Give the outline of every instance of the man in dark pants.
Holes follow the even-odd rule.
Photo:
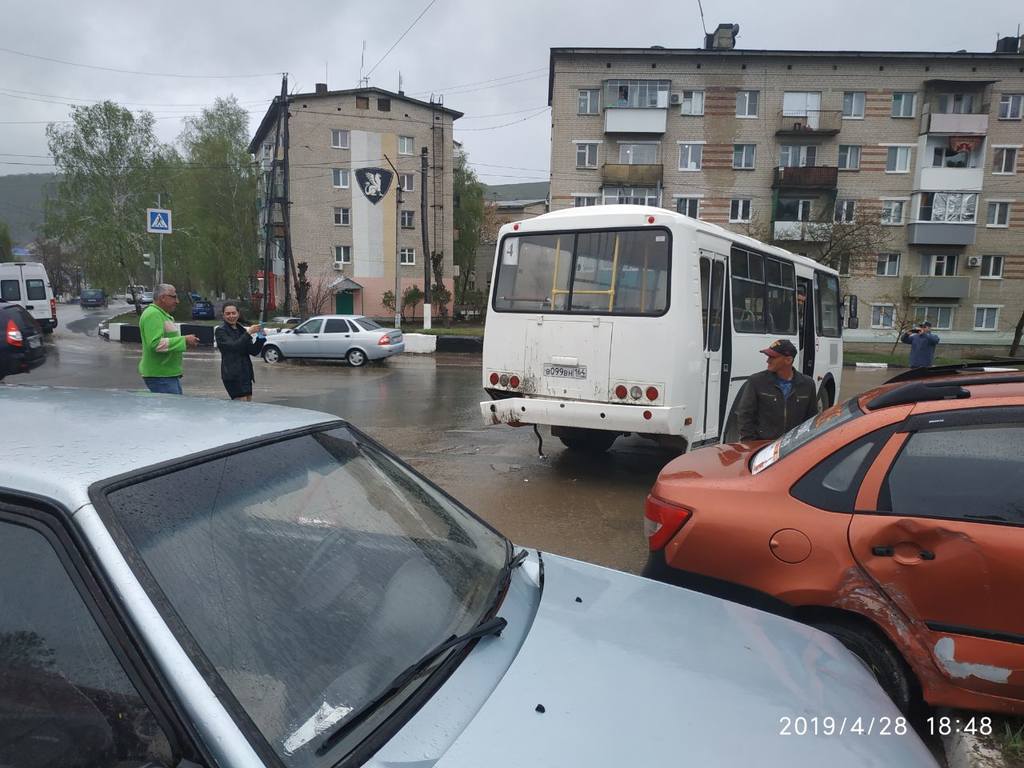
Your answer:
[[[767,357],[767,369],[751,376],[744,387],[736,409],[740,436],[743,441],[774,439],[817,414],[817,400],[815,383],[812,378],[794,369],[793,365],[797,350],[790,341],[781,338],[762,351]]]
[[[909,362],[911,368],[930,367],[933,363],[937,344],[939,343],[939,337],[931,331],[931,323],[926,321],[901,336],[901,342],[912,345]]]

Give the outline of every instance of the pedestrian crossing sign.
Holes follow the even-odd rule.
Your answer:
[[[169,209],[147,208],[147,233],[169,234],[172,233],[172,213]]]

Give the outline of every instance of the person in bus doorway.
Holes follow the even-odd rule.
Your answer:
[[[259,355],[264,345],[266,338],[259,324],[245,325],[241,319],[238,307],[232,303],[226,303],[222,309],[223,323],[214,330],[215,343],[222,356],[221,369],[222,381],[230,399],[251,401],[254,373],[250,357]],[[256,339],[251,338],[256,333]]]
[[[931,324],[928,320],[902,335],[900,342],[911,345],[911,350],[909,362],[911,368],[920,368],[932,366],[934,359],[936,347],[940,340],[938,336],[931,332]]]
[[[741,393],[736,410],[741,441],[772,440],[817,414],[816,387],[812,378],[795,370],[794,365],[797,349],[789,340],[779,339],[761,352],[767,356],[767,368],[749,378]]]

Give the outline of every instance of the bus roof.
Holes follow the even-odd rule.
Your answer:
[[[555,230],[636,226],[646,222],[647,217],[654,216],[657,223],[666,223],[723,238],[768,254],[784,257],[802,265],[834,274],[839,274],[836,270],[812,259],[760,241],[754,238],[731,231],[721,226],[665,209],[652,206],[615,204],[562,209],[502,226],[499,233],[499,239],[514,231],[525,233]]]

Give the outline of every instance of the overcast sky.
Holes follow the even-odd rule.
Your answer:
[[[179,0],[173,3],[130,3],[119,0],[76,2],[1,0],[0,17],[0,174],[50,171],[44,124],[68,118],[68,104],[110,99],[134,109],[149,109],[156,117],[160,140],[174,142],[182,127],[182,115],[194,114],[218,96],[234,95],[249,112],[253,130],[280,86],[280,72],[288,72],[291,91],[310,91],[326,78],[331,90],[357,87],[363,40],[371,85],[397,91],[399,71],[407,94],[421,98],[443,93],[445,104],[467,115],[456,123],[456,138],[462,141],[482,181],[493,184],[546,180],[550,154],[550,121],[546,103],[549,48],[554,46],[701,47],[702,32],[697,0],[650,0],[642,4],[596,0],[569,3],[555,0],[381,0],[377,2],[310,0],[274,4],[263,0]],[[1013,35],[1024,18],[1021,0],[986,0],[942,9],[934,0],[875,0],[807,2],[794,0],[702,0],[708,30],[723,22],[740,23],[739,48],[765,49],[993,51],[997,34]],[[387,50],[425,9],[421,19],[380,63]],[[72,66],[19,53],[93,67]]]

